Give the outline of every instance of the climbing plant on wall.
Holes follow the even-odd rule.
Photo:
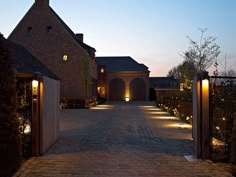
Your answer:
[[[91,59],[87,56],[82,56],[81,59],[80,71],[81,73],[81,78],[84,85],[85,92],[85,96],[87,99],[90,95],[89,96],[90,88],[92,83],[91,76],[91,61],[90,61]]]

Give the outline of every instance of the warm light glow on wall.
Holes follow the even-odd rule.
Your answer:
[[[104,68],[101,68],[100,72],[103,73],[104,73]]]
[[[105,87],[101,87],[101,92],[100,90],[101,94],[101,95],[105,96]]]

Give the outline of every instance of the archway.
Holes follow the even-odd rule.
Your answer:
[[[134,101],[145,101],[146,99],[146,86],[144,80],[139,78],[135,78],[137,79],[132,80],[130,84],[130,99]]]
[[[124,100],[125,94],[125,84],[123,80],[118,78],[114,78],[116,79],[111,80],[109,86],[109,100],[112,101],[119,101]]]

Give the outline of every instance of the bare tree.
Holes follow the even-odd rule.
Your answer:
[[[207,69],[208,68],[214,63],[221,52],[220,50],[220,46],[216,44],[216,38],[211,36],[207,37],[204,37],[204,35],[207,30],[206,28],[203,29],[199,28],[199,30],[201,33],[200,41],[195,41],[191,38],[188,36],[187,36],[189,40],[190,46],[183,54],[183,57],[186,59],[193,60],[196,65],[198,71],[202,71]]]
[[[180,65],[179,65],[175,67],[174,67],[168,72],[167,77],[174,77],[174,78],[179,80],[181,77]]]
[[[222,76],[235,77],[236,75],[236,71],[232,69],[230,69],[230,70],[222,72],[221,73],[220,75]]]

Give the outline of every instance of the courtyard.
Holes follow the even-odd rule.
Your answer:
[[[158,176],[195,177],[226,177],[231,176],[229,172],[230,166],[220,163],[213,163],[209,161],[201,160],[195,160],[191,158],[193,146],[191,126],[182,122],[176,118],[161,110],[155,106],[154,102],[132,102],[128,103],[122,102],[109,102],[103,105],[100,105],[91,109],[68,109],[60,110],[60,137],[56,144],[45,154],[40,157],[34,157],[25,162],[21,168],[14,176],[17,177],[154,177]]]

